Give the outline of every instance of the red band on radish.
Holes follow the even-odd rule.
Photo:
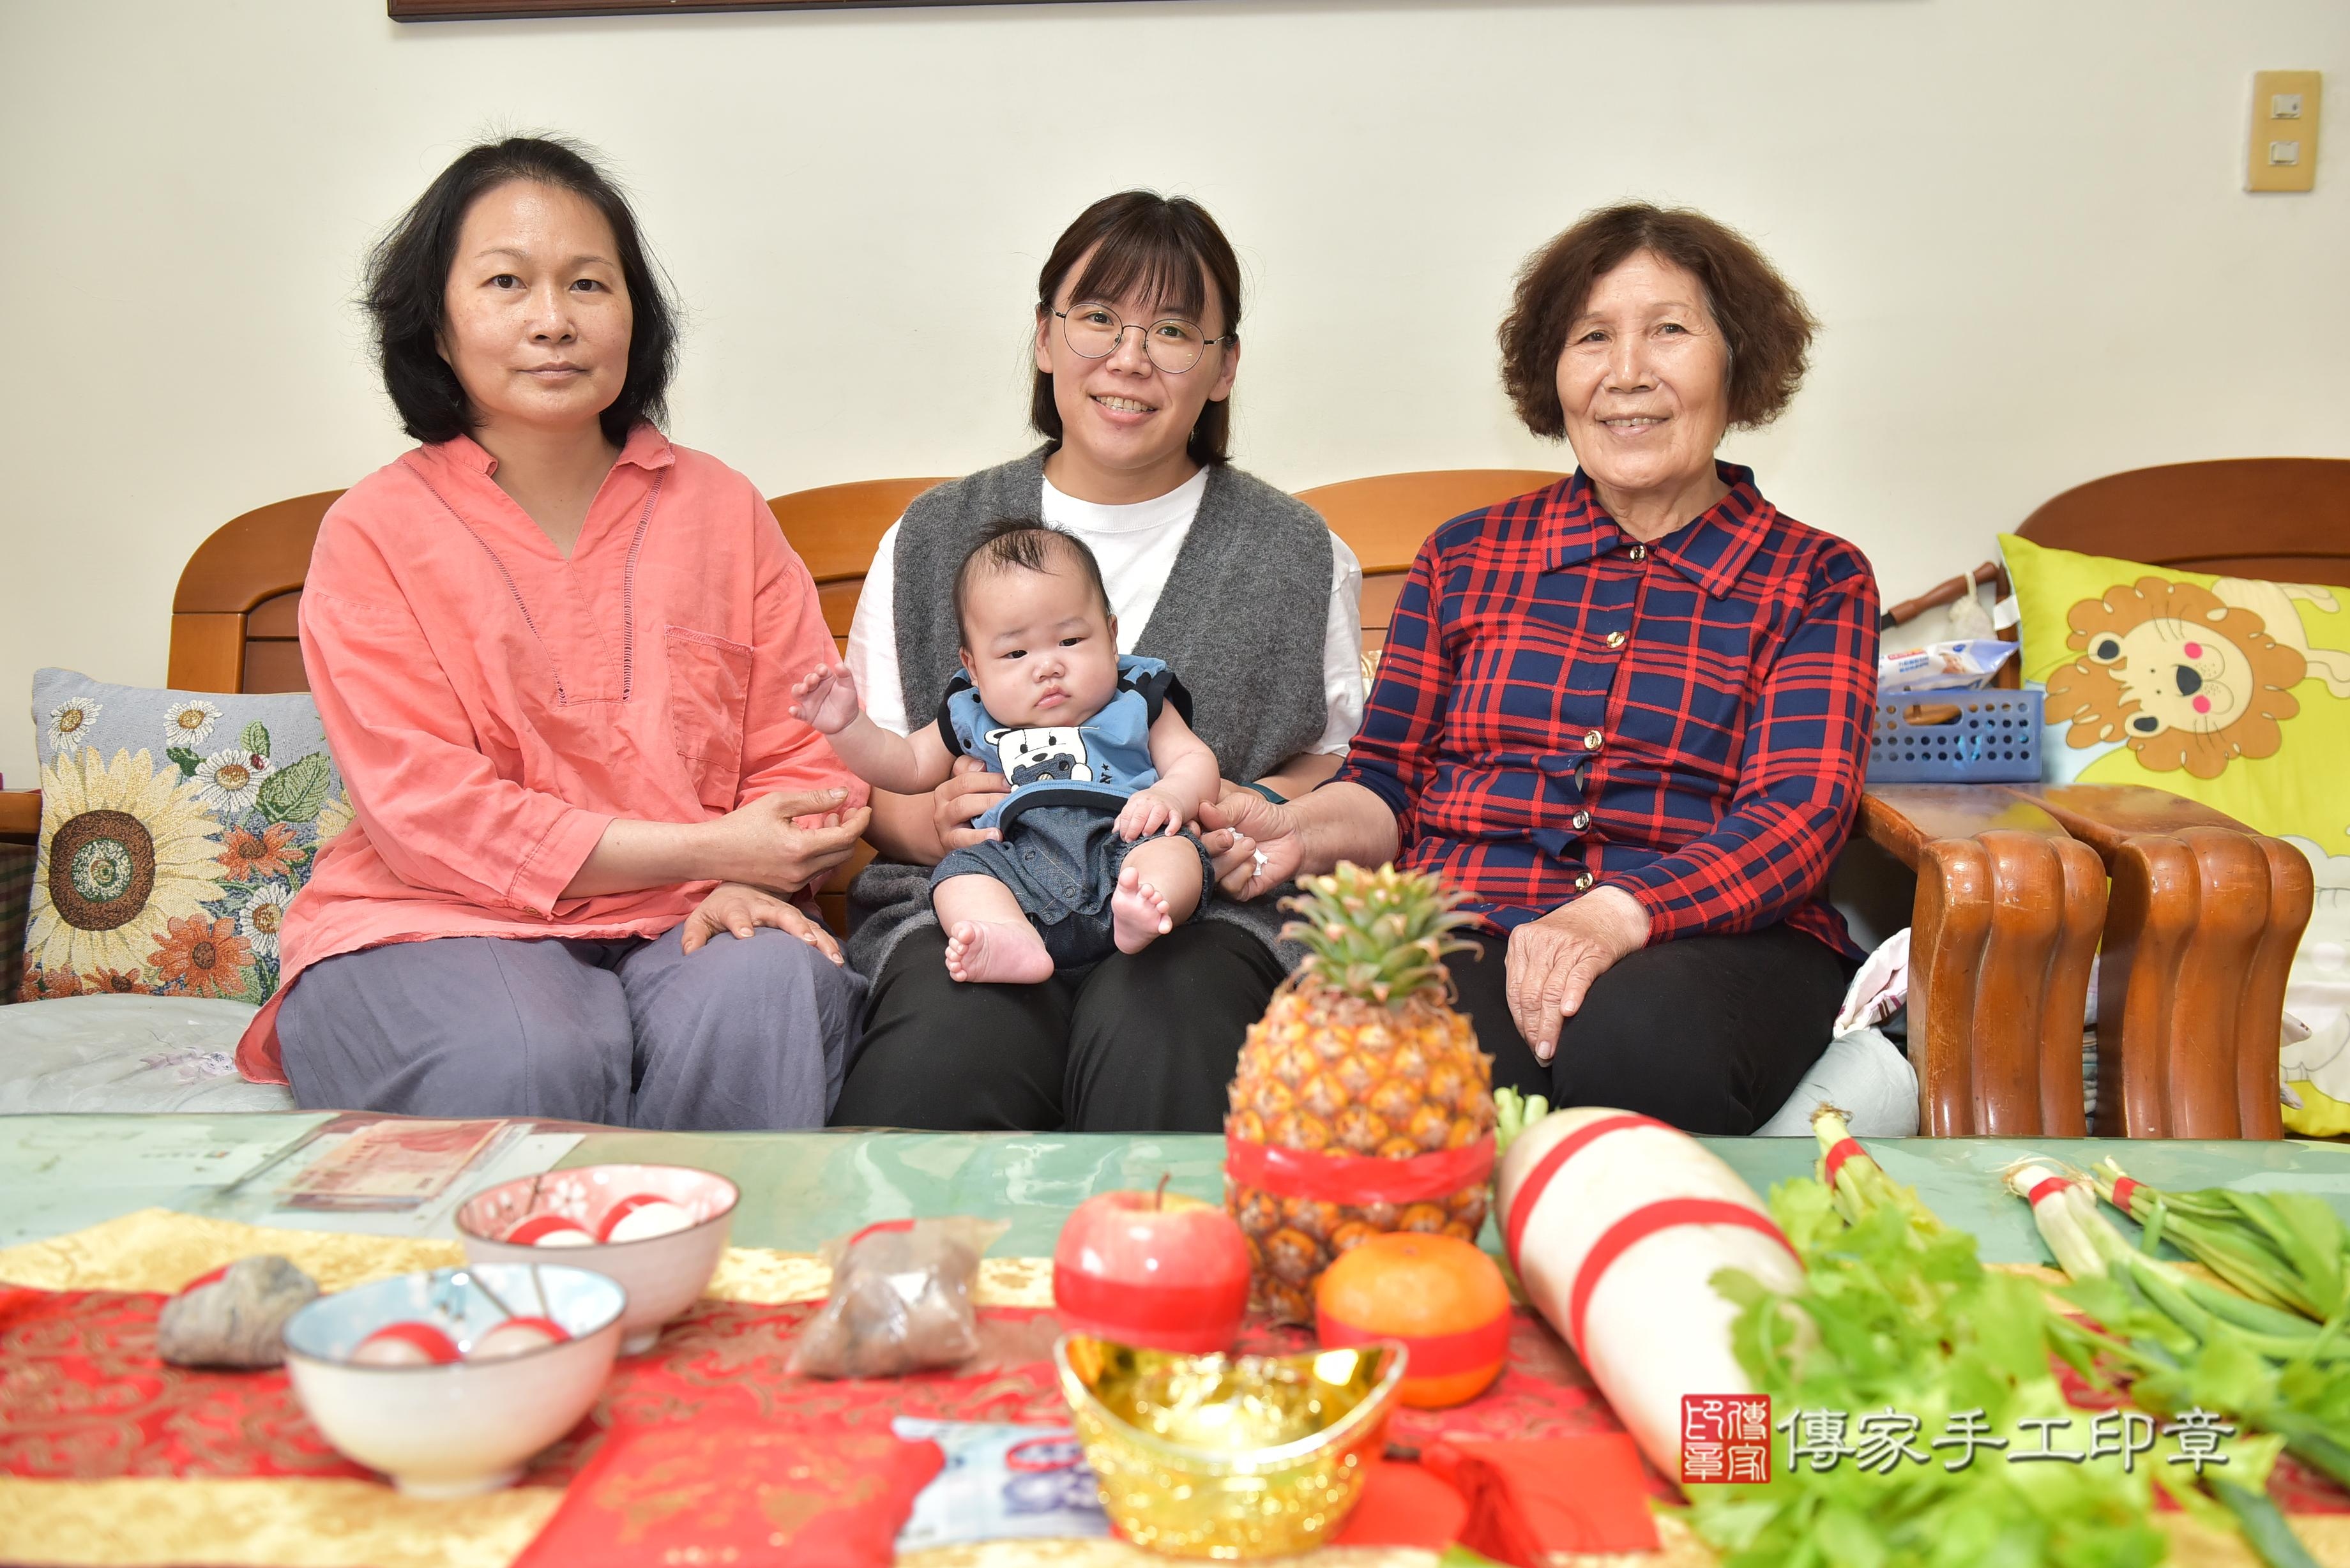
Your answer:
[[[1494,1162],[1494,1143],[1490,1137],[1460,1147],[1397,1159],[1281,1148],[1228,1138],[1225,1172],[1233,1181],[1279,1196],[1356,1205],[1382,1202],[1399,1205],[1440,1199],[1488,1179]]]
[[[1570,1343],[1580,1354],[1584,1340],[1585,1319],[1592,1295],[1609,1267],[1634,1244],[1663,1231],[1694,1225],[1727,1225],[1755,1231],[1795,1256],[1792,1244],[1766,1215],[1743,1205],[1719,1199],[1686,1198],[1657,1201],[1631,1211],[1605,1231],[1583,1259],[1571,1292],[1567,1324]]]
[[[2027,1202],[2035,1207],[2044,1198],[2052,1196],[2073,1185],[2072,1179],[2060,1175],[2049,1177],[2034,1185],[2027,1194]]]
[[[1245,1275],[1224,1286],[1172,1282],[1143,1289],[1124,1282],[1113,1282],[1070,1269],[1055,1269],[1054,1279],[1055,1305],[1063,1314],[1112,1329],[1123,1327],[1151,1333],[1185,1329],[1235,1318],[1245,1310],[1247,1285]],[[1107,1337],[1120,1338],[1114,1331]]]
[[[1509,1209],[1504,1240],[1505,1252],[1514,1269],[1519,1267],[1519,1251],[1522,1235],[1542,1194],[1560,1168],[1575,1153],[1608,1133],[1633,1127],[1663,1127],[1665,1124],[1647,1116],[1627,1113],[1592,1121],[1573,1131],[1544,1153],[1517,1189]]]
[[[2124,1176],[2116,1180],[2110,1200],[2112,1205],[2126,1214],[2131,1213],[2131,1195],[2143,1186],[2133,1179]]]
[[[184,1295],[222,1280],[231,1265],[224,1264],[186,1282],[177,1293]]]
[[[1406,1378],[1448,1376],[1492,1366],[1506,1359],[1512,1324],[1508,1314],[1476,1328],[1447,1334],[1420,1336],[1379,1333],[1349,1324],[1325,1312],[1317,1314],[1316,1333],[1319,1344],[1326,1349],[1353,1348],[1380,1339],[1393,1339],[1404,1345],[1409,1352]]]
[[[1838,1170],[1851,1158],[1866,1155],[1866,1149],[1855,1139],[1848,1137],[1840,1140],[1831,1147],[1824,1158],[1824,1183],[1833,1189]]]

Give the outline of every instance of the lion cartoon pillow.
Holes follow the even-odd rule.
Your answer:
[[[2287,1126],[2307,1134],[2350,1134],[2350,588],[2219,576],[2047,548],[2012,535],[2000,540],[2021,611],[2022,670],[2026,686],[2044,691],[2043,771],[2048,780],[2145,784],[2192,798],[2292,844],[2313,863],[2316,903],[2288,981],[2283,1061]]]

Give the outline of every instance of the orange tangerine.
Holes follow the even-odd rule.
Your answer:
[[[1398,1397],[1407,1405],[1423,1408],[1449,1407],[1474,1397],[1493,1383],[1506,1363],[1512,1309],[1508,1290],[1498,1266],[1470,1242],[1441,1234],[1394,1232],[1373,1237],[1347,1251],[1322,1273],[1315,1288],[1317,1338],[1326,1348],[1344,1348],[1378,1338],[1400,1339],[1409,1350],[1409,1363]]]

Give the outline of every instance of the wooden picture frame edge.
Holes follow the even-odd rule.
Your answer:
[[[387,0],[387,15],[393,21],[411,22],[577,17],[629,15],[721,14],[756,11],[809,11],[857,8],[1087,3],[1110,3],[1114,0]]]

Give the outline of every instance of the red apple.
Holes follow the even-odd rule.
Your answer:
[[[1220,1353],[1232,1347],[1249,1296],[1250,1262],[1241,1229],[1220,1207],[1181,1195],[1118,1190],[1096,1196],[1077,1206],[1060,1233],[1055,1257],[1055,1299],[1064,1329],[1132,1345],[1192,1354]]]

